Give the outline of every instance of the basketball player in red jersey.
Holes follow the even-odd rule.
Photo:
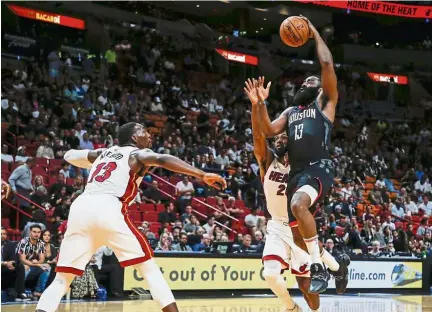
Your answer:
[[[150,167],[159,166],[169,170],[193,176],[218,189],[226,189],[226,181],[221,177],[215,174],[206,173],[171,155],[155,153],[148,148],[151,143],[151,138],[145,127],[137,123],[130,122],[121,126],[118,132],[119,145],[107,149],[91,150],[70,150],[64,155],[65,160],[75,166],[82,168],[91,168],[87,184],[83,193],[73,203],[70,209],[67,232],[61,245],[56,270],[57,274],[54,280],[41,296],[36,309],[37,312],[54,312],[75,277],[82,275],[87,264],[95,252],[100,246],[105,245],[113,249],[122,267],[134,265],[147,282],[153,298],[159,305],[164,312],[177,312],[178,308],[172,293],[153,257],[153,251],[143,234],[133,225],[128,216],[128,205],[136,196],[140,182]]]
[[[273,137],[282,133],[287,133],[288,139],[286,147],[289,155],[291,167],[287,188],[288,214],[290,225],[293,229],[294,239],[297,245],[302,247],[306,246],[312,260],[309,293],[321,293],[327,289],[329,276],[322,262],[315,220],[309,209],[314,207],[315,203],[323,199],[333,184],[333,163],[331,159],[329,150],[332,130],[338,98],[337,81],[331,53],[327,46],[316,29],[308,19],[303,17],[308,23],[311,35],[315,39],[316,49],[321,68],[321,78],[313,76],[307,78],[294,98],[296,106],[286,109],[277,119],[272,122],[268,114],[265,101],[269,94],[270,83],[264,88],[264,77],[259,79],[257,90],[257,103],[258,107],[260,124],[262,131],[266,137]],[[347,255],[342,254],[338,265],[329,269],[335,278],[337,293],[343,293],[347,287],[348,279],[348,267],[350,260]]]

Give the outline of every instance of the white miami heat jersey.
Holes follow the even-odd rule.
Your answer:
[[[142,178],[132,171],[129,165],[129,158],[131,153],[139,150],[137,147],[127,146],[122,147],[118,146],[114,146],[104,151],[96,160],[93,164],[89,174],[88,180],[85,189],[84,194],[112,195],[119,198],[123,202],[128,203],[136,197]]]
[[[272,217],[272,220],[284,222],[288,222],[287,203],[286,191],[290,169],[290,166],[285,166],[277,161],[276,156],[273,161],[267,170],[266,174],[265,174],[263,186],[267,204],[267,209],[269,213]]]

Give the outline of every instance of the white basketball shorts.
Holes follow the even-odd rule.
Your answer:
[[[127,204],[121,202],[118,198],[111,195],[106,195],[82,194],[71,204],[66,233],[60,247],[56,272],[70,273],[81,276],[94,253],[102,246],[108,246],[114,251],[122,267],[133,265],[149,260],[153,257],[153,250],[145,237],[130,220],[127,213]]]
[[[278,260],[286,270],[290,270],[293,275],[304,277],[309,277],[310,275],[309,270],[311,262],[310,255],[295,244],[291,230],[288,225],[284,225],[284,223],[279,221],[270,220],[267,225],[266,241],[263,253],[262,261],[269,260]]]

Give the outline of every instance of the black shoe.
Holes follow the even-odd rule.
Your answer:
[[[349,273],[348,267],[350,264],[350,259],[348,255],[344,253],[335,258],[337,259],[336,260],[339,264],[339,270],[334,272],[329,270],[329,272],[335,279],[336,291],[339,295],[345,293],[347,287],[348,281],[348,271]]]
[[[322,293],[323,292],[327,289],[328,285],[329,275],[323,264],[317,263],[313,263],[311,266],[310,270],[311,274],[311,282],[309,288],[309,293],[316,294]]]
[[[18,294],[15,300],[18,301],[27,301],[31,299],[28,295],[27,297],[27,294],[23,293],[19,294]]]
[[[122,298],[124,296],[119,293],[117,292],[112,292],[110,295],[110,297],[118,298]]]

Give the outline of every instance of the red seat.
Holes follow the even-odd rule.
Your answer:
[[[416,215],[412,215],[412,221],[415,223],[420,223],[421,219],[420,217]]]
[[[48,167],[48,159],[44,158],[35,158],[35,162],[36,166]]]
[[[210,205],[213,206],[217,205],[216,204],[216,198],[214,197],[208,197],[206,202]]]
[[[48,182],[48,186],[52,186],[51,185],[56,183],[57,181],[57,177],[55,176],[49,176]]]
[[[238,208],[244,208],[245,206],[245,204],[243,200],[235,200],[235,207]]]
[[[48,174],[46,169],[44,168],[46,167],[34,167],[33,169],[32,167],[32,172],[33,176],[39,175],[43,176],[47,176]]]
[[[170,194],[174,196],[174,188],[169,185],[165,184],[161,184],[159,187],[160,190],[166,193]]]
[[[148,213],[144,214],[144,221],[153,222],[157,222],[158,220],[158,214],[154,212],[155,213]]]
[[[153,212],[155,211],[155,207],[154,204],[150,204],[146,203],[145,204],[141,204],[140,209],[141,207],[141,211],[144,211],[149,212],[149,211]]]
[[[75,179],[73,178],[67,178],[66,180],[66,184],[70,186],[71,186],[75,183]]]
[[[23,146],[28,146],[32,144],[30,141],[24,139],[20,139],[17,141],[17,145],[18,147]]]
[[[1,165],[1,169],[2,173],[5,172],[5,173],[9,173],[10,171],[10,164],[8,163],[2,162]]]
[[[401,228],[403,228],[403,222],[395,222],[395,227],[396,229]]]
[[[140,207],[137,203],[133,203],[128,207],[128,211],[133,212],[138,212],[140,211]]]
[[[142,217],[140,212],[129,212],[129,216],[132,221],[137,222],[142,222]]]
[[[61,168],[64,161],[63,159],[51,159],[50,161],[49,159],[49,164],[50,168]]]
[[[156,212],[161,212],[165,210],[165,205],[161,204],[157,204],[156,207]]]
[[[175,185],[174,186],[179,182],[183,179],[182,178],[177,176],[172,176],[169,180],[171,184]]]
[[[192,206],[192,208],[205,215],[205,216],[209,215],[209,210],[212,214],[214,211],[213,209],[209,209],[209,208],[203,205],[199,206]],[[197,217],[199,216],[198,214]]]
[[[8,218],[1,218],[1,226],[7,228],[5,229],[9,229],[10,227],[10,219]]]
[[[1,174],[1,178],[5,181],[8,181],[10,174],[10,172],[3,172],[2,170]]]

